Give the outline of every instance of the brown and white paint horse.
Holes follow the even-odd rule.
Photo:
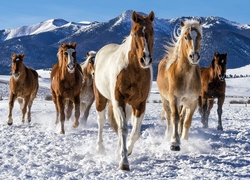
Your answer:
[[[214,56],[209,67],[205,68],[201,68],[202,90],[200,95],[198,104],[199,108],[199,112],[201,116],[201,121],[203,125],[204,129],[208,127],[208,119],[209,115],[214,103],[214,99],[217,98],[218,100],[218,106],[217,110],[218,118],[218,124],[217,129],[219,130],[223,130],[221,118],[222,114],[222,108],[225,98],[226,84],[225,79],[226,75],[227,53],[223,54],[218,53],[214,53]]]
[[[76,43],[69,43],[67,44],[62,44],[59,49],[57,54],[58,58],[58,62],[53,67],[51,73],[51,84],[52,98],[56,108],[56,125],[58,122],[60,116],[61,128],[60,134],[65,134],[64,126],[65,118],[65,111],[68,119],[70,118],[72,110],[72,102],[74,105],[75,115],[75,119],[72,127],[78,127],[79,123],[80,109],[80,93],[82,86],[82,81],[83,81],[81,68],[76,59]],[[66,106],[68,109],[64,110]]]
[[[112,103],[115,123],[117,123],[118,131],[118,140],[119,138],[118,148],[121,160],[120,161],[119,169],[124,170],[130,170],[128,159],[128,155],[132,153],[133,146],[140,136],[141,124],[144,117],[147,99],[150,91],[152,79],[152,57],[154,37],[153,21],[154,19],[154,12],[152,12],[147,16],[142,16],[133,11],[132,16],[133,25],[130,34],[122,44],[109,44],[100,49],[97,53],[95,61],[95,74],[94,78],[95,86],[94,90],[96,103],[98,126],[98,135],[97,148],[99,151],[104,150],[102,134],[105,121],[105,108],[107,102]],[[133,128],[131,134],[127,147],[128,124],[127,119],[129,116],[125,109],[127,104],[132,107],[132,117],[131,119]]]
[[[39,87],[38,80],[38,73],[33,69],[25,66],[24,62],[24,58],[25,54],[14,54],[13,52],[12,57],[12,75],[10,79],[10,82],[9,86],[10,88],[9,105],[8,126],[13,124],[12,112],[14,105],[15,100],[18,98],[18,101],[20,104],[22,112],[22,121],[24,124],[25,120],[25,115],[27,111],[28,106],[28,110],[27,119],[29,123],[31,120],[31,108]]]
[[[91,51],[87,53],[87,58],[84,63],[81,64],[81,66],[83,74],[83,86],[80,95],[80,110],[81,114],[80,117],[83,122],[86,123],[87,119],[88,118],[90,109],[95,99],[94,94],[93,87],[94,69],[94,65],[96,52],[95,51]]]
[[[180,135],[182,139],[188,139],[188,132],[190,128],[192,120],[192,117],[197,105],[198,98],[200,94],[201,86],[201,80],[200,69],[198,65],[200,58],[200,41],[202,37],[202,32],[201,23],[194,20],[187,20],[184,22],[181,21],[180,26],[180,30],[178,34],[174,33],[174,38],[171,45],[167,46],[167,55],[160,62],[158,68],[157,83],[160,94],[161,95],[163,108],[165,111],[167,122],[167,128],[166,133],[167,135],[172,128],[171,143],[171,150],[176,151],[180,151]]]

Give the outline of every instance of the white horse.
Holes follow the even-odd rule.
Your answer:
[[[95,84],[94,89],[96,104],[98,123],[98,136],[97,147],[99,151],[104,150],[102,134],[105,121],[105,109],[107,101],[112,107],[114,119],[111,119],[111,123],[116,124],[119,138],[118,148],[121,159],[119,167],[122,170],[130,170],[127,156],[132,153],[132,151],[134,144],[138,139],[140,135],[141,124],[144,117],[147,99],[150,91],[152,79],[152,72],[151,68],[154,37],[153,23],[154,17],[154,13],[152,12],[147,16],[142,16],[133,11],[132,17],[133,25],[130,34],[121,45],[115,44],[109,44],[105,46],[97,52],[95,63],[95,73],[94,80]],[[126,106],[129,105],[132,107],[132,118],[131,118],[133,127],[127,149],[127,141],[126,141],[128,132],[127,119],[129,112],[126,112]]]

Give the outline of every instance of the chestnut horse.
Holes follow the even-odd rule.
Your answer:
[[[10,87],[9,106],[8,125],[13,125],[12,112],[14,105],[15,100],[18,98],[18,101],[20,104],[22,112],[22,121],[24,124],[25,120],[25,116],[28,106],[28,110],[27,119],[29,123],[31,120],[31,108],[39,87],[38,80],[38,73],[33,69],[25,66],[24,63],[24,58],[25,54],[14,54],[13,52],[12,57],[12,75],[10,79]]]
[[[86,54],[87,56],[87,58],[85,62],[81,64],[81,66],[83,74],[84,81],[83,82],[83,86],[80,95],[80,110],[81,114],[80,117],[85,124],[89,115],[89,111],[93,103],[95,98],[94,95],[93,86],[94,68],[94,61],[96,53],[95,51],[91,51]]]
[[[201,72],[202,88],[198,103],[199,108],[199,112],[201,116],[201,121],[203,125],[204,129],[208,127],[208,119],[209,115],[214,103],[214,99],[217,98],[218,100],[218,107],[217,111],[218,117],[218,124],[217,129],[219,130],[223,130],[221,119],[222,112],[222,108],[225,98],[225,94],[226,84],[225,79],[226,75],[227,53],[224,54],[214,53],[214,56],[209,67],[205,68],[201,68]]]
[[[53,67],[51,73],[51,84],[52,98],[56,108],[56,125],[58,122],[60,116],[61,128],[60,134],[65,134],[64,126],[65,118],[65,110],[66,112],[67,118],[70,118],[72,110],[72,106],[74,103],[75,115],[75,119],[72,127],[78,127],[79,123],[80,109],[80,93],[82,86],[82,81],[83,81],[81,68],[76,59],[76,43],[69,43],[67,44],[62,44],[59,49],[57,54],[58,58],[58,62]],[[64,108],[68,106],[68,110]]]
[[[167,121],[167,125],[166,134],[172,129],[171,141],[171,145],[170,149],[174,151],[180,151],[180,135],[182,139],[188,139],[188,133],[191,125],[192,119],[193,114],[197,106],[198,96],[199,98],[201,87],[201,80],[200,69],[198,64],[200,60],[200,41],[202,37],[202,33],[201,22],[193,20],[187,20],[184,22],[181,21],[180,26],[180,31],[177,32],[177,35],[174,31],[174,37],[171,44],[166,47],[167,51],[167,55],[160,61],[158,68],[157,83],[158,87],[162,100],[162,105],[165,112]]]
[[[98,124],[98,135],[97,148],[99,151],[104,150],[102,134],[105,121],[105,108],[107,102],[112,103],[114,119],[112,123],[116,123],[118,128],[118,149],[121,160],[120,161],[119,169],[130,171],[128,159],[128,155],[131,154],[135,142],[139,139],[142,121],[144,117],[147,99],[151,88],[152,76],[152,57],[154,37],[153,23],[154,17],[154,12],[152,12],[147,16],[142,16],[133,11],[132,18],[133,23],[130,34],[126,38],[122,44],[109,44],[100,49],[97,53],[95,64],[95,73],[94,80],[95,84],[94,89],[96,104]],[[129,142],[127,147],[128,124],[127,119],[129,112],[126,112],[126,106],[128,103],[132,108],[132,126],[133,126]]]

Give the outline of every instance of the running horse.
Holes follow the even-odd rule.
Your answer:
[[[12,75],[11,75],[9,87],[10,87],[9,106],[8,125],[12,125],[13,123],[12,112],[14,105],[15,100],[18,99],[22,112],[22,120],[23,124],[25,121],[25,117],[27,110],[28,106],[28,110],[27,119],[29,123],[31,120],[31,108],[39,87],[38,80],[38,73],[33,69],[25,66],[24,62],[24,58],[25,54],[14,54],[13,52],[12,57]]]
[[[167,126],[166,133],[171,135],[170,139],[171,143],[170,149],[173,151],[180,151],[180,139],[188,139],[188,133],[191,125],[192,119],[193,114],[197,106],[198,97],[199,97],[201,89],[201,80],[200,69],[198,64],[200,60],[200,41],[202,37],[202,31],[201,22],[194,20],[186,20],[180,22],[180,28],[176,31],[174,31],[173,36],[172,42],[166,48],[167,53],[165,57],[161,60],[158,66],[157,84],[162,101],[162,105],[165,112],[167,122]]]
[[[222,54],[215,52],[213,58],[209,67],[205,68],[201,68],[202,92],[201,90],[201,92],[198,103],[198,109],[201,116],[201,121],[203,125],[204,129],[208,127],[208,119],[209,115],[214,103],[214,99],[217,98],[218,100],[218,106],[217,110],[218,118],[218,124],[217,129],[219,130],[223,130],[221,118],[222,114],[222,107],[225,99],[226,81],[225,83],[226,71],[227,57],[227,53]]]
[[[151,13],[145,17],[133,11],[132,16],[133,24],[131,30],[130,35],[126,37],[122,44],[109,44],[100,49],[97,53],[95,61],[94,90],[96,105],[98,124],[98,131],[97,150],[100,151],[104,150],[102,134],[105,121],[105,109],[107,102],[112,104],[114,117],[111,122],[117,124],[118,142],[118,149],[120,157],[119,169],[130,171],[128,157],[132,152],[133,147],[135,143],[139,138],[141,129],[141,124],[144,117],[147,99],[151,88],[152,76],[152,57],[154,37],[153,21],[154,19],[154,12],[149,12]],[[132,128],[130,139],[127,147],[128,123],[129,111],[126,111],[126,106],[131,106],[132,108],[131,122],[133,127]]]
[[[83,86],[80,95],[80,110],[81,114],[80,117],[82,121],[82,122],[86,123],[88,118],[90,109],[95,99],[94,94],[93,86],[94,70],[94,65],[96,52],[94,51],[90,51],[86,53],[87,58],[81,65],[82,70],[83,74],[84,81],[83,82]]]
[[[80,93],[82,86],[82,81],[83,81],[81,68],[76,59],[76,43],[69,43],[67,44],[61,44],[57,54],[58,58],[58,63],[55,64],[52,69],[50,78],[51,80],[51,84],[52,98],[56,108],[56,124],[58,123],[60,117],[61,129],[60,134],[65,134],[64,124],[65,120],[65,113],[68,120],[71,116],[72,109],[74,103],[75,117],[73,127],[78,127],[79,123],[80,109]]]

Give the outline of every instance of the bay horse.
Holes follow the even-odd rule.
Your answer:
[[[175,32],[174,30],[172,42],[166,47],[167,54],[160,62],[158,66],[157,84],[162,101],[162,105],[166,115],[167,125],[166,134],[173,132],[170,139],[171,143],[170,149],[173,151],[180,151],[180,137],[183,139],[188,139],[188,133],[191,125],[192,119],[193,114],[197,106],[198,96],[199,98],[201,87],[201,80],[200,69],[198,64],[200,60],[200,41],[202,37],[202,31],[201,22],[194,20],[187,20],[180,22],[180,28]]]
[[[94,51],[90,51],[86,53],[87,59],[81,65],[82,70],[83,74],[83,84],[82,89],[80,95],[80,110],[81,114],[80,117],[83,122],[86,123],[87,119],[88,118],[90,109],[95,99],[94,94],[93,86],[94,70],[94,65],[96,52]]]
[[[65,114],[67,115],[67,119],[69,119],[71,115],[72,109],[74,103],[75,117],[73,127],[78,127],[79,123],[80,109],[80,93],[82,86],[82,81],[83,81],[81,68],[76,59],[76,43],[70,43],[66,44],[61,44],[57,53],[58,61],[53,67],[50,75],[51,83],[52,98],[56,108],[56,124],[58,123],[60,117],[61,129],[60,134],[65,134],[64,126],[65,118]]]
[[[102,134],[105,121],[105,109],[107,102],[111,103],[114,117],[111,121],[117,125],[118,141],[118,149],[120,157],[119,169],[129,171],[128,155],[131,154],[134,144],[140,138],[141,124],[145,114],[146,102],[151,89],[152,75],[152,57],[154,37],[153,21],[154,19],[154,13],[152,10],[149,15],[143,16],[134,12],[132,14],[132,18],[133,24],[131,30],[130,35],[126,37],[122,44],[109,44],[103,47],[97,52],[95,61],[94,90],[97,114],[98,126],[98,131],[97,150],[100,151],[104,150]],[[133,127],[132,128],[130,139],[127,146],[128,125],[127,118],[130,115],[126,111],[126,106],[131,106],[132,108],[131,122]]]
[[[209,67],[205,68],[201,68],[201,72],[202,88],[198,103],[198,109],[201,116],[201,121],[203,125],[204,129],[208,127],[208,119],[209,115],[214,103],[214,99],[217,98],[218,100],[218,106],[217,110],[218,118],[218,124],[217,129],[219,130],[223,130],[221,118],[222,114],[222,107],[225,99],[226,81],[225,83],[226,71],[227,57],[227,53],[221,54],[217,52],[216,51]]]
[[[22,112],[22,120],[23,124],[25,121],[25,117],[27,110],[28,106],[28,110],[27,119],[29,123],[31,120],[31,108],[39,87],[38,78],[38,73],[33,69],[25,66],[24,62],[24,58],[25,54],[14,54],[13,52],[12,57],[12,75],[11,75],[9,87],[10,87],[9,106],[8,125],[12,125],[13,123],[12,112],[14,105],[15,100],[18,99]]]

